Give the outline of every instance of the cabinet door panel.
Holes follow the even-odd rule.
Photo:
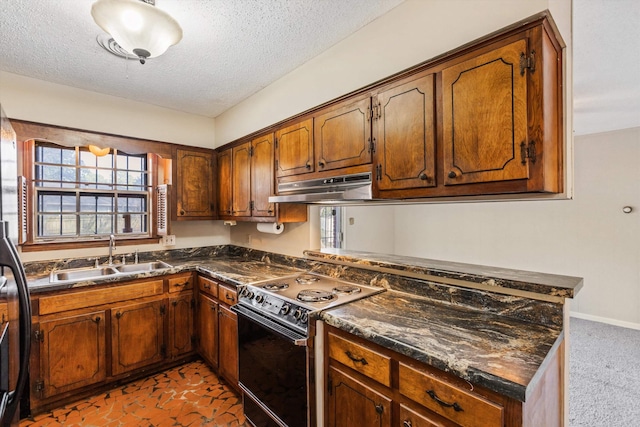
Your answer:
[[[237,319],[237,315],[226,307],[219,304],[219,361],[219,373],[231,384],[237,388],[238,376],[238,342]]]
[[[430,74],[414,80],[386,89],[378,95],[378,108],[380,116],[376,121],[378,147],[376,147],[376,163],[379,169],[377,173],[377,185],[380,190],[390,190],[431,187],[436,186],[435,171],[435,124],[434,101],[434,76]]]
[[[213,154],[202,152],[177,149],[177,217],[212,217],[214,214],[214,203],[215,197],[213,183]]]
[[[442,70],[443,90],[443,136],[445,185],[525,179],[529,176],[528,163],[521,159],[521,143],[527,144],[528,127],[527,118],[527,72],[520,73],[520,56],[527,51],[527,39],[523,39]]]
[[[163,360],[165,351],[163,322],[165,309],[162,300],[137,304],[111,309],[112,337],[112,371],[114,375],[130,371]]]
[[[351,102],[347,105],[332,109],[319,115],[314,116],[314,137],[315,155],[318,171],[335,169],[364,164],[371,162],[370,139],[371,126],[369,117],[371,105],[371,98],[367,98]]]
[[[231,215],[232,211],[232,178],[231,174],[232,160],[232,149],[227,149],[218,153],[217,162],[217,177],[218,199],[218,212],[220,216]]]
[[[356,380],[331,365],[328,372],[330,381],[329,390],[328,414],[327,418],[329,427],[358,426],[369,426],[384,427],[391,426],[391,399],[379,393],[365,384]]]
[[[194,330],[194,314],[193,316],[194,306],[193,293],[189,292],[178,297],[169,299],[169,307],[170,311],[169,322],[169,350],[172,357],[176,357],[189,352],[193,350]]]
[[[87,314],[41,322],[40,329],[45,339],[41,343],[41,371],[43,375],[44,389],[41,397],[45,398],[102,381],[106,378],[105,351],[106,336],[105,325],[106,311],[97,311]]]
[[[251,145],[252,149],[251,164],[251,189],[253,205],[252,216],[267,217],[271,217],[275,216],[275,211],[274,204],[268,202],[268,197],[274,194],[274,153],[273,134],[269,134],[252,140]]]
[[[250,167],[250,141],[232,148],[233,155],[232,158],[232,212],[233,216],[251,216],[250,201],[251,194],[250,193],[251,180]]]
[[[200,355],[214,368],[218,369],[218,303],[213,299],[205,295],[199,295],[198,314],[199,348]]]
[[[313,125],[312,118],[290,126],[277,130],[275,135],[276,139],[276,172],[278,177],[293,175],[311,172],[315,171],[313,147]]]

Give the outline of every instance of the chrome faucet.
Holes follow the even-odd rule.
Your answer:
[[[113,252],[116,248],[115,238],[114,234],[111,234],[109,238],[109,253],[108,264],[109,266],[113,265]]]

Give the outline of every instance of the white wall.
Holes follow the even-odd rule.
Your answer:
[[[168,109],[34,79],[0,71],[0,102],[9,118],[69,127],[180,144],[213,148],[215,136],[214,131],[214,119],[184,113]],[[172,227],[176,238],[176,248],[205,246],[229,243],[229,230],[218,221],[191,221],[189,222],[175,222]],[[107,247],[61,251],[29,252],[20,254],[23,261],[31,261],[85,256],[90,257],[105,255]],[[162,250],[166,248],[158,244],[126,246],[117,249],[116,254],[130,253],[137,249],[141,251]]]

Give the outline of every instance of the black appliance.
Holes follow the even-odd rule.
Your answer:
[[[27,383],[31,328],[31,308],[25,273],[15,246],[18,234],[18,190],[16,135],[0,106],[1,133],[0,146],[0,176],[1,180],[0,217],[0,369],[0,426],[17,426],[19,418],[19,405]]]
[[[312,340],[314,334],[310,322],[316,312],[384,291],[383,288],[365,286],[311,273],[301,273],[293,276],[246,285],[239,288],[238,301],[232,308],[238,315],[239,384],[243,392],[243,403],[245,416],[255,427],[311,427],[315,425],[315,375]]]

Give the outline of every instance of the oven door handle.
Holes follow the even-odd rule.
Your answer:
[[[251,310],[239,304],[231,306],[231,310],[237,314],[256,324],[265,328],[278,335],[297,346],[307,346],[308,342],[308,338],[305,336],[282,326],[278,323],[274,322],[267,318],[258,314]]]

